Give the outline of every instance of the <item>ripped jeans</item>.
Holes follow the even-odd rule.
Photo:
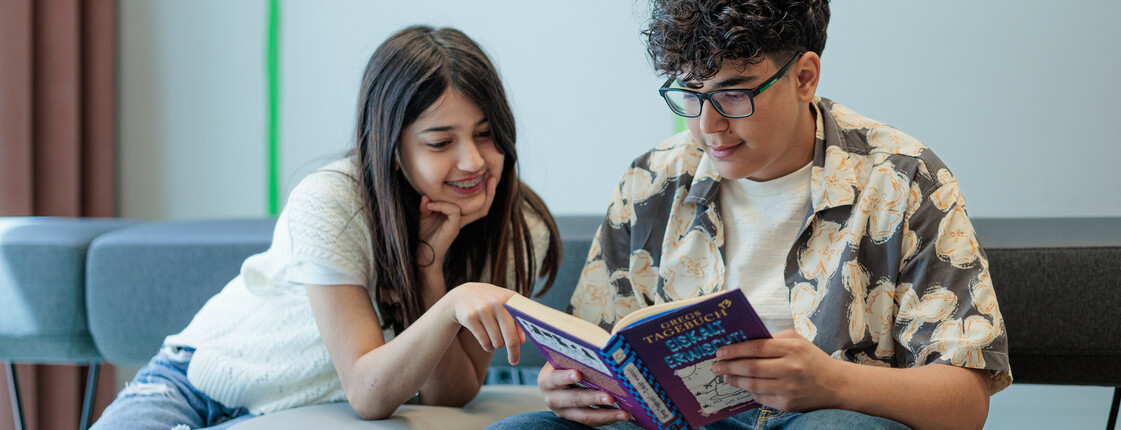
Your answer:
[[[199,429],[226,429],[234,424],[253,417],[246,408],[229,408],[201,393],[189,382],[186,373],[194,350],[190,348],[171,347],[165,345],[147,365],[140,369],[133,381],[127,385],[93,425],[90,430],[129,429],[165,429],[176,430]]]

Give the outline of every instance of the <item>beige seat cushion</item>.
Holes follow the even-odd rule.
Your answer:
[[[481,429],[500,419],[521,413],[548,410],[536,385],[489,385],[483,387],[478,396],[464,408],[410,405],[401,406],[388,420],[368,421],[361,419],[348,403],[335,403],[302,407],[250,419],[233,426],[230,430],[260,430],[321,428],[326,429]]]

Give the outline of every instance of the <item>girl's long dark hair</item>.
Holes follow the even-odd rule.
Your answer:
[[[360,188],[365,215],[371,230],[374,272],[377,284],[375,301],[379,307],[384,324],[399,332],[416,320],[425,311],[416,255],[419,244],[420,195],[394,165],[403,131],[448,89],[454,89],[477,106],[489,122],[496,146],[504,156],[504,165],[491,208],[486,216],[464,227],[449,248],[443,269],[448,289],[465,282],[483,279],[486,270],[491,283],[529,296],[539,275],[547,279],[541,294],[553,284],[560,263],[561,246],[555,222],[541,198],[518,179],[515,146],[515,122],[497,71],[479,46],[457,29],[414,26],[400,31],[378,47],[366,67],[359,98],[355,158],[361,173]],[[545,223],[551,235],[542,267],[536,268],[533,241],[524,216],[526,210],[534,211]],[[507,285],[508,258],[515,262],[515,285]]]

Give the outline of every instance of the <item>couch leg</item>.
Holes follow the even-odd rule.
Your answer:
[[[1118,418],[1119,406],[1121,406],[1121,387],[1115,387],[1113,398],[1108,421],[1107,422],[1107,430],[1117,430],[1117,422]]]
[[[96,394],[96,390],[98,379],[99,363],[95,362],[91,362],[88,367],[88,374],[82,408],[79,430],[86,430],[89,428],[94,406],[94,398]]]
[[[14,362],[8,362],[6,368],[8,374],[9,388],[10,393],[12,414],[14,422],[14,430],[24,430],[24,426],[22,416],[22,408],[18,384],[16,368]]]

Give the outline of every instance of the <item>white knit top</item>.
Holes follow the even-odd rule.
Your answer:
[[[371,259],[372,253],[368,224],[362,214],[355,165],[346,158],[332,163],[310,174],[296,186],[277,222],[269,250],[246,259],[239,275],[208,301],[182,333],[167,337],[164,344],[196,348],[187,373],[189,381],[209,397],[229,407],[245,407],[253,414],[263,414],[311,404],[346,400],[337,374],[318,331],[304,285],[365,285],[380,319],[381,313],[373,299],[377,294]],[[548,244],[548,229],[532,210],[524,210],[533,239],[537,268],[541,267]],[[509,265],[508,285],[512,285],[514,264]],[[385,330],[386,342],[393,338],[393,330]]]

